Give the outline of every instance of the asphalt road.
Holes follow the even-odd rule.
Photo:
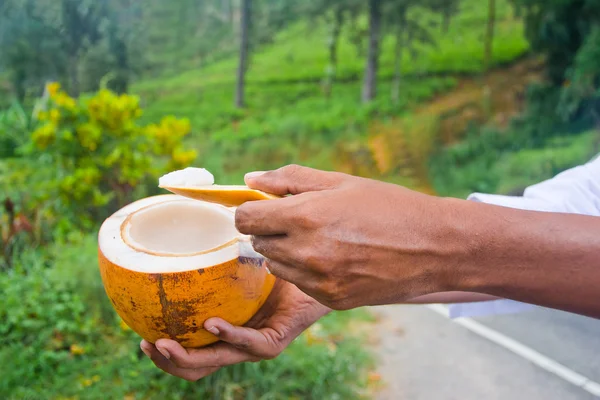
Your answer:
[[[423,306],[388,306],[374,308],[375,313],[380,316],[377,350],[379,361],[379,371],[386,386],[376,395],[379,400],[509,399],[514,400],[583,400],[599,398],[565,379],[538,366],[531,360],[516,354],[499,344],[470,330]],[[485,317],[473,320],[482,325],[506,336],[554,361],[563,365],[565,369],[583,375],[591,380],[600,382],[600,321],[552,310],[538,309],[522,314]]]

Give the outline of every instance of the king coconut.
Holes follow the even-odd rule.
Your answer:
[[[275,199],[276,196],[242,186],[215,186],[213,174],[202,168],[187,168],[164,175],[159,180],[159,186],[174,193],[145,198],[124,207],[105,220],[99,231],[99,266],[105,290],[115,310],[126,324],[150,344],[161,338],[173,339],[188,348],[199,348],[215,342],[219,339],[203,328],[204,321],[212,317],[218,317],[240,327],[253,317],[265,302],[275,284],[275,278],[267,269],[264,258],[253,250],[249,237],[238,232],[234,223],[235,207],[247,201]]]

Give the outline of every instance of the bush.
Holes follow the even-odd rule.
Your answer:
[[[155,179],[161,172],[186,166],[196,158],[196,151],[183,149],[181,141],[190,131],[190,121],[169,116],[164,118],[157,124],[143,125],[138,122],[142,113],[137,96],[118,95],[104,88],[87,99],[76,100],[65,93],[56,82],[47,86],[48,98],[43,99],[34,121],[37,126],[21,149],[20,157],[5,162],[12,170],[2,177],[8,193],[19,192],[14,196],[34,195],[33,204],[50,204],[55,214],[69,216],[76,226],[89,227],[107,215],[108,208],[115,209],[142,195],[135,188],[143,188],[149,179]]]
[[[518,133],[505,133],[490,128],[482,130],[479,136],[476,129],[462,142],[439,152],[437,156],[431,158],[430,176],[437,192],[442,195],[463,198],[473,192],[496,193],[508,193],[552,177],[567,169],[586,162],[598,151],[599,138],[598,132],[592,131],[577,135],[568,134],[546,139],[540,146],[529,146],[526,140],[517,141]]]
[[[5,110],[0,110],[0,159],[4,159],[15,156],[17,149],[25,143],[29,134],[31,127],[31,119],[22,106],[17,103],[13,103],[10,107]]]
[[[155,367],[139,350],[140,338],[122,323],[113,310],[103,288],[96,262],[96,235],[84,235],[69,243],[56,243],[43,252],[29,252],[18,258],[13,270],[0,275],[0,290],[3,295],[0,320],[0,399],[65,399],[70,398],[93,399],[242,399],[326,399],[352,399],[358,397],[358,390],[364,387],[366,372],[372,365],[369,355],[361,345],[360,335],[349,330],[350,323],[365,323],[368,314],[361,310],[330,314],[297,340],[276,360],[232,366],[193,384],[166,374]]]

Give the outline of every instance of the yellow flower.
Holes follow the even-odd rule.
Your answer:
[[[83,387],[88,387],[92,385],[94,383],[92,379],[86,378],[80,380]]]
[[[48,118],[52,123],[57,124],[60,122],[60,117],[61,117],[60,113],[58,109],[51,109],[48,114]]]
[[[183,166],[188,165],[198,156],[195,150],[184,150],[180,148],[176,148],[172,154],[172,160],[175,164]]]
[[[71,354],[76,355],[81,355],[85,353],[85,352],[84,348],[77,344],[73,344],[70,346],[70,350]]]
[[[60,83],[56,82],[52,82],[48,84],[47,85],[47,90],[50,97],[50,98],[54,98],[57,94],[60,91],[61,87]]]
[[[36,129],[32,134],[32,139],[38,148],[44,149],[53,142],[56,136],[56,127],[53,123],[49,122]]]
[[[63,108],[69,111],[73,111],[76,107],[76,101],[67,94],[64,92],[58,92],[53,98],[54,101],[58,106]]]
[[[92,123],[84,123],[77,126],[76,129],[77,137],[81,145],[91,151],[95,151],[102,136],[102,130],[96,124]]]

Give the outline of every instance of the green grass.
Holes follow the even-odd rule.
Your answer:
[[[306,335],[299,337],[284,353],[274,360],[236,365],[226,368],[200,381],[192,383],[170,376],[159,370],[144,356],[138,351],[139,339],[130,334],[123,332],[120,336],[106,337],[94,343],[82,343],[88,352],[78,356],[67,355],[58,363],[46,358],[47,368],[39,366],[40,358],[33,349],[15,344],[4,346],[0,353],[3,360],[12,360],[0,367],[3,377],[0,387],[2,398],[11,400],[75,398],[88,399],[121,399],[128,395],[136,399],[283,399],[357,399],[367,385],[366,372],[372,365],[372,361],[358,338],[347,334],[346,329],[350,320],[368,319],[364,312],[354,311],[343,313],[335,313],[323,320],[320,332],[327,339],[322,343],[310,343]],[[345,336],[335,344],[329,337]],[[35,369],[35,373],[28,373],[30,369]]]
[[[589,161],[597,152],[600,135],[596,130],[573,136],[557,137],[549,140],[543,149],[527,149],[508,154],[499,161],[496,167],[497,173],[500,178],[497,189],[497,193],[506,193],[516,189],[525,187],[550,178],[563,171]]]
[[[480,72],[483,66],[483,41],[487,20],[487,4],[478,0],[463,0],[461,4],[459,13],[453,18],[448,33],[442,32],[439,27],[429,28],[437,45],[417,46],[417,56],[413,60],[405,50],[403,73],[408,74],[443,74]],[[319,81],[323,76],[328,62],[326,42],[327,38],[326,28],[318,21],[301,21],[278,33],[273,43],[253,53],[248,78],[249,83],[265,83],[299,81]],[[141,91],[190,87],[197,88],[220,84],[231,84],[234,80],[237,62],[234,57],[201,68],[191,69],[168,78],[141,81],[135,85],[135,89]],[[494,63],[500,64],[514,60],[528,50],[528,44],[525,40],[522,21],[515,18],[508,0],[498,0],[497,5],[497,24],[494,45]],[[364,56],[350,40],[348,25],[342,32],[338,52],[338,79],[360,79],[364,68]],[[395,41],[391,34],[386,34],[382,41],[380,64],[380,76],[384,78],[393,75],[394,56],[393,52]],[[439,21],[440,17],[420,10],[415,17],[422,21]],[[366,17],[359,20],[359,28],[366,28]]]
[[[273,44],[260,49],[252,55],[251,67],[248,75],[247,96],[248,107],[244,110],[236,110],[233,106],[236,58],[226,59],[203,68],[193,69],[165,78],[143,80],[133,85],[133,90],[141,95],[146,109],[145,119],[154,120],[166,114],[190,118],[195,133],[187,144],[199,150],[200,156],[196,163],[211,169],[220,183],[239,183],[244,172],[254,169],[269,169],[289,163],[300,163],[324,169],[336,169],[339,143],[353,141],[365,136],[370,121],[404,114],[412,107],[454,87],[457,81],[453,75],[457,73],[474,73],[482,71],[483,37],[487,15],[487,5],[477,0],[465,0],[458,15],[453,19],[448,33],[431,28],[438,45],[419,48],[415,60],[405,56],[404,71],[407,75],[402,87],[401,103],[394,107],[390,100],[390,78],[393,73],[393,37],[386,35],[382,43],[380,78],[377,100],[370,106],[360,104],[361,78],[365,59],[350,42],[347,30],[341,35],[338,77],[344,81],[334,84],[332,97],[326,100],[319,84],[327,64],[324,26],[316,22],[299,22],[278,34]],[[498,1],[498,21],[494,45],[494,65],[503,64],[519,57],[528,50],[521,21],[514,19],[508,1]],[[437,18],[430,14],[422,13],[417,17],[424,20]],[[433,76],[416,78],[414,74]]]
[[[477,144],[473,145],[475,139],[468,139],[446,150],[446,158],[449,152],[455,155],[438,162],[441,164],[436,166],[434,161],[432,175],[435,188],[440,195],[464,198],[473,192],[480,192],[505,194],[548,179],[565,170],[589,161],[598,152],[599,135],[597,131],[591,131],[580,134],[563,136],[558,136],[547,140],[542,147],[517,149],[500,150],[491,143],[487,148],[481,148]],[[478,152],[469,154],[467,149],[472,146]]]
[[[311,336],[302,335],[276,360],[232,366],[198,382],[190,383],[168,375],[157,369],[139,350],[139,337],[132,332],[122,330],[103,289],[96,262],[96,235],[85,235],[72,244],[59,244],[49,249],[46,255],[30,250],[14,271],[0,273],[0,288],[3,294],[3,306],[0,310],[0,372],[0,398],[13,400],[74,398],[87,399],[123,399],[127,394],[136,399],[336,399],[355,399],[366,386],[366,372],[373,366],[370,356],[362,344],[361,334],[350,330],[351,325],[371,322],[371,318],[365,310],[332,313],[311,328]],[[84,354],[71,354],[69,347],[74,344],[82,347]],[[44,265],[49,255],[54,267],[49,269]]]

